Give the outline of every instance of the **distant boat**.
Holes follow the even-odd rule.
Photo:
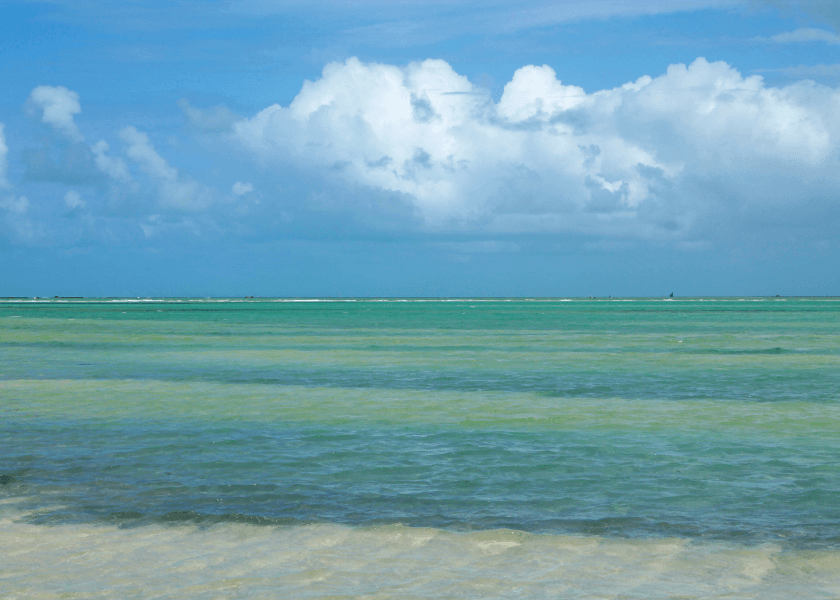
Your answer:
[[[674,296],[673,291],[671,294],[670,292],[669,298],[673,298]]]

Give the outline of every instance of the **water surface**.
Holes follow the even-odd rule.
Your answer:
[[[742,598],[840,598],[840,301],[833,299],[701,299],[413,300],[297,301],[260,300],[64,300],[0,302],[0,552],[0,592],[13,597],[52,597],[67,592],[89,597],[324,597],[332,595],[397,597]]]

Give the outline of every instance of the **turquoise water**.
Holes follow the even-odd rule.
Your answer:
[[[840,301],[833,299],[734,298],[730,299],[394,300],[321,301],[231,300],[8,300],[0,303],[0,593],[12,597],[349,597],[840,598]]]

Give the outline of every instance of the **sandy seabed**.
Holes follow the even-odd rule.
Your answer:
[[[194,525],[153,525],[125,528],[109,525],[36,525],[8,512],[0,524],[0,596],[9,599],[84,598],[430,598],[718,598],[737,599],[840,598],[840,550],[787,551],[774,544],[749,546],[670,539],[631,540],[493,530],[467,533],[396,525],[360,528],[326,524],[279,527],[231,523],[202,527]]]

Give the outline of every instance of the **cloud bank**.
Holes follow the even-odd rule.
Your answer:
[[[54,132],[39,138],[42,148],[24,148],[25,180],[13,186],[8,180],[8,146],[0,124],[0,212],[10,236],[17,240],[122,239],[133,236],[184,235],[332,237],[337,234],[431,236],[428,240],[493,240],[493,250],[519,248],[522,236],[578,233],[597,241],[648,240],[693,250],[750,234],[770,240],[777,232],[812,239],[831,239],[840,216],[840,90],[803,81],[784,87],[768,87],[760,76],[744,76],[727,64],[699,58],[689,65],[675,64],[657,77],[645,76],[616,88],[591,92],[562,81],[550,65],[526,65],[515,72],[498,100],[440,59],[400,66],[349,60],[326,65],[319,80],[305,82],[290,106],[271,105],[247,119],[221,106],[205,111],[181,101],[187,131],[217,163],[190,176],[179,161],[191,158],[179,150],[166,158],[147,133],[130,124],[116,129],[113,140],[88,144],[73,117],[82,111],[78,94],[63,87],[38,86],[26,102],[30,115]],[[39,195],[47,186],[64,185],[51,201]],[[503,236],[520,236],[516,243],[502,243]]]
[[[617,88],[590,93],[560,81],[552,67],[531,65],[517,70],[498,103],[442,60],[429,60],[402,67],[353,60],[326,65],[320,80],[306,83],[289,107],[273,105],[234,125],[234,138],[264,164],[289,164],[320,173],[342,184],[390,194],[394,202],[411,201],[425,230],[506,233],[573,231],[598,235],[680,240],[703,239],[739,220],[770,219],[796,210],[806,200],[836,206],[836,199],[817,190],[838,185],[840,91],[805,81],[781,88],[767,87],[760,76],[745,77],[727,64],[698,59],[690,65],[673,65],[659,78],[644,77]]]

